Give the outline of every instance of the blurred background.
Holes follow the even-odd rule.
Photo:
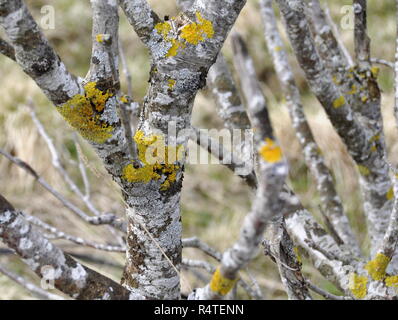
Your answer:
[[[51,156],[44,141],[40,137],[26,106],[27,98],[34,99],[38,115],[62,156],[63,163],[80,187],[84,185],[76,164],[78,155],[71,130],[37,86],[13,61],[0,55],[0,147],[27,162],[57,190],[74,203],[84,208],[51,165]],[[250,208],[253,193],[243,181],[221,165],[187,165],[182,194],[182,218],[185,237],[197,236],[218,250],[222,251],[232,245],[237,238],[243,218]],[[319,199],[315,185],[304,163],[300,148],[293,131],[282,94],[265,43],[262,24],[257,0],[249,0],[233,29],[243,35],[254,59],[263,90],[267,98],[272,120],[279,140],[290,165],[289,184],[300,197],[303,204],[320,222]],[[309,91],[295,58],[291,54],[290,59],[301,91],[304,107],[317,141],[325,156],[328,166],[332,169],[338,190],[355,231],[367,252],[368,243],[357,179],[357,172],[345,149],[318,102]],[[0,191],[16,208],[37,216],[71,234],[100,242],[114,242],[108,228],[88,226],[72,214],[22,170],[0,156]],[[88,70],[91,51],[91,10],[89,0],[72,1],[68,0],[26,1],[37,21],[42,19],[41,8],[45,5],[52,5],[55,10],[55,29],[44,32],[70,71],[83,78]],[[395,46],[395,6],[393,1],[368,1],[368,25],[371,42],[372,57],[393,61]],[[120,34],[129,68],[133,77],[134,98],[139,102],[143,100],[148,84],[150,63],[147,51],[121,12]],[[123,217],[124,211],[118,188],[105,173],[101,163],[87,143],[79,139],[80,146],[93,167],[103,174],[99,177],[88,169],[92,200],[102,212],[112,212]],[[100,252],[90,248],[78,247],[61,239],[54,242],[69,252],[73,253],[89,266],[119,281],[124,261],[124,254]],[[383,93],[382,106],[390,162],[398,163],[398,135],[393,115],[393,71],[380,65],[379,84]],[[266,299],[285,299],[286,295],[280,282],[276,267],[269,258],[260,254],[241,275],[250,282],[250,275],[256,278]],[[204,89],[197,96],[193,112],[193,125],[202,128],[223,128],[222,123],[215,111],[215,104],[208,90]],[[340,22],[343,17],[342,6],[352,4],[349,0],[329,0],[328,5],[344,42],[353,54],[353,31],[340,29]],[[25,276],[37,284],[39,280],[19,259],[11,255],[0,242],[0,263],[17,273]],[[0,274],[0,299],[33,299],[31,294]],[[337,294],[338,290],[328,282],[304,259],[303,272],[316,284]],[[173,0],[156,1],[150,0],[151,4],[159,16],[173,16],[178,12]],[[184,276],[193,288],[202,285],[211,276],[199,270],[201,277],[184,271]],[[184,257],[212,261],[195,249],[184,249]],[[222,50],[229,61],[233,62],[229,39]],[[121,72],[122,86],[127,85],[124,76]],[[239,290],[239,297],[246,298],[245,293]],[[185,282],[183,286],[183,291],[189,290]]]

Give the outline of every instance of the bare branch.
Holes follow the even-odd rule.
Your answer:
[[[55,276],[54,283],[56,288],[75,299],[129,299],[130,292],[112,280],[96,272],[81,264],[52,244],[39,233],[32,228],[30,224],[26,221],[22,214],[17,212],[7,200],[0,196],[0,237],[5,244],[16,252],[38,276],[46,278],[46,270],[45,266],[53,268]]]
[[[7,42],[4,40],[0,38],[0,53],[6,56],[12,60],[16,61],[15,55],[15,51],[13,47]]]
[[[70,241],[79,245],[90,247],[99,250],[111,252],[121,252],[125,254],[126,248],[122,246],[110,245],[103,244],[81,238],[82,237],[76,237],[63,232],[52,226],[44,222],[38,218],[27,214],[24,214],[25,219],[32,224],[37,226],[50,233],[53,237],[53,239],[64,239]]]
[[[64,298],[60,296],[46,291],[38,287],[32,283],[20,276],[15,274],[7,269],[1,265],[0,266],[0,272],[12,280],[17,283],[30,292],[41,299],[52,300],[65,300]]]
[[[393,70],[395,69],[394,64],[394,63],[384,59],[375,58],[371,58],[370,60],[373,65],[373,63],[383,65]]]
[[[341,200],[336,191],[333,181],[332,175],[325,163],[306,118],[303,108],[298,88],[295,82],[293,73],[289,64],[285,49],[277,27],[276,18],[272,6],[272,0],[261,0],[261,11],[265,28],[265,34],[267,45],[271,54],[276,72],[287,101],[287,105],[292,123],[296,133],[296,136],[301,146],[306,163],[317,184],[317,189],[320,195],[322,209],[331,225],[331,227],[356,255],[360,255],[360,249],[344,211]]]
[[[147,45],[150,40],[151,34],[155,26],[160,20],[156,13],[152,10],[150,6],[146,0],[118,0],[119,5],[123,10],[129,22],[133,27],[135,31],[142,41]]]
[[[325,3],[325,7],[324,9],[326,17],[326,19],[329,25],[332,29],[334,35],[339,45],[341,51],[342,51],[349,66],[351,67],[355,66],[352,58],[347,48],[344,44],[338,28],[336,24],[332,19],[329,7]]]
[[[276,222],[268,225],[266,235],[267,240],[263,242],[265,248],[264,253],[271,256],[271,257],[276,263],[278,267],[280,276],[283,284],[290,300],[311,300],[312,298],[309,292],[303,276],[301,272],[301,264],[298,260],[295,252],[294,251],[294,245],[286,231],[284,224],[283,217]]]
[[[211,257],[212,257],[218,261],[220,261],[222,257],[221,253],[220,253],[203,242],[198,238],[196,237],[192,237],[194,238],[190,238],[182,239],[182,242],[183,248],[196,248],[202,251]]]
[[[228,250],[224,254],[220,265],[215,272],[209,285],[204,288],[197,289],[191,298],[196,299],[219,299],[227,295],[237,282],[238,272],[256,255],[266,224],[284,208],[280,197],[288,169],[279,147],[274,138],[266,107],[265,99],[260,90],[254,73],[254,68],[251,68],[252,62],[243,40],[236,35],[233,39],[237,65],[243,67],[237,70],[242,78],[243,90],[248,90],[245,94],[248,101],[250,97],[259,103],[248,102],[249,117],[254,128],[254,138],[260,159],[259,178],[259,186],[251,211],[245,217],[238,241]]]
[[[119,220],[115,215],[111,214],[107,214],[93,217],[88,215],[80,209],[66,199],[58,192],[54,189],[41,177],[26,163],[18,158],[14,157],[5,151],[0,148],[0,153],[4,156],[9,160],[24,170],[35,178],[40,185],[48,191],[64,205],[68,209],[87,222],[94,225],[101,225],[108,224],[112,226],[121,231],[125,232],[125,227],[124,223]]]
[[[222,164],[229,168],[233,172],[238,172],[237,170],[242,167],[243,162],[238,158],[236,154],[228,150],[221,144],[220,145],[218,141],[207,134],[206,130],[200,130],[196,128],[193,128],[195,133],[196,143],[218,159],[220,162]],[[249,174],[243,175],[239,175],[250,187],[255,188],[257,187],[257,178],[253,169]]]
[[[76,78],[68,72],[65,66],[49,44],[47,40],[40,30],[38,26],[29,12],[24,2],[21,0],[10,1],[6,0],[0,0],[0,25],[2,25],[15,51],[15,59],[22,68],[38,85],[52,102],[56,105],[62,104],[81,91],[81,88]]]
[[[323,59],[326,66],[331,70],[341,69],[345,69],[348,64],[348,62],[333,32],[331,27],[328,22],[325,14],[321,7],[319,0],[311,0],[309,8],[309,18],[312,23],[312,31],[315,36],[315,41],[317,45],[318,52]]]
[[[101,0],[91,0],[93,15],[92,40],[92,52],[90,68],[89,72],[86,78],[89,81],[95,81],[100,83],[103,90],[114,88],[116,84],[120,86],[119,80],[118,61],[118,56],[119,52],[118,45],[118,29],[119,25],[118,6],[116,0],[109,1]]]
[[[239,94],[224,56],[220,53],[215,64],[210,68],[207,80],[207,83],[215,100],[218,114],[224,122],[225,126],[230,129],[250,129],[250,122]]]
[[[310,289],[323,297],[328,300],[352,300],[352,298],[350,297],[344,296],[340,296],[334,295],[330,293],[315,285],[308,280],[305,280],[308,287]]]
[[[355,17],[354,38],[355,42],[355,51],[356,59],[360,67],[365,68],[370,68],[370,39],[367,34],[367,0],[353,0],[353,4]]]

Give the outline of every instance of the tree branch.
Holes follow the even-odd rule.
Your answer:
[[[14,48],[7,42],[4,40],[0,38],[0,53],[6,56],[12,60],[16,61],[15,52]]]
[[[39,233],[33,229],[25,219],[22,214],[17,212],[7,200],[0,195],[0,237],[5,244],[16,252],[38,276],[46,279],[45,266],[53,268],[54,272],[54,284],[56,288],[75,299],[129,299],[130,292],[112,280],[96,272],[81,264],[52,244]]]
[[[271,0],[262,0],[260,3],[264,26],[267,45],[272,57],[276,73],[287,101],[287,105],[292,123],[296,133],[296,136],[302,148],[302,152],[308,167],[317,184],[317,189],[321,198],[321,207],[331,225],[329,225],[356,255],[360,255],[360,248],[346,216],[343,207],[341,200],[336,191],[333,181],[332,175],[321,154],[310,127],[306,119],[301,100],[299,91],[295,82],[293,73],[289,64],[286,52],[278,30],[275,16]]]

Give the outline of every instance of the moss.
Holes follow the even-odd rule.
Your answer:
[[[368,278],[365,276],[361,276],[355,273],[350,274],[349,284],[349,288],[355,298],[361,299],[365,298],[365,297],[367,293],[367,286]]]
[[[210,284],[210,289],[214,292],[222,296],[224,296],[233,288],[237,281],[237,279],[229,279],[224,277],[221,273],[220,268],[217,268],[215,272],[212,277]]]
[[[398,276],[388,276],[390,277],[386,277],[385,282],[388,287],[393,287],[398,288]]]
[[[102,91],[97,88],[96,82],[89,82],[84,87],[85,92],[84,95],[77,94],[64,104],[58,107],[58,110],[68,123],[80,133],[86,139],[99,144],[103,143],[112,136],[113,127],[109,125],[104,121],[100,119],[102,113],[105,108],[107,100],[114,95],[109,91]]]
[[[173,57],[177,55],[180,49],[185,48],[187,44],[197,45],[201,42],[205,41],[206,39],[213,38],[214,34],[214,31],[212,22],[203,18],[200,12],[196,12],[196,18],[197,22],[193,22],[186,25],[181,29],[180,40],[177,35],[172,32],[172,28],[171,23],[177,20],[175,17],[171,19],[171,22],[168,21],[159,23],[155,26],[156,31],[161,35],[163,39],[171,44],[171,46],[166,55],[166,57]]]
[[[282,153],[281,149],[272,139],[268,138],[265,139],[265,144],[260,148],[259,153],[263,160],[267,161],[265,162],[273,163],[281,161],[282,157]]]
[[[143,166],[137,168],[132,164],[128,164],[123,170],[123,178],[128,181],[134,183],[138,182],[147,183],[153,180],[159,180],[165,176],[165,180],[161,185],[160,190],[166,190],[176,181],[177,173],[180,167],[174,163],[182,160],[184,153],[184,149],[182,145],[178,146],[165,146],[164,137],[156,135],[145,136],[144,131],[138,130],[134,137],[138,150],[138,157]]]
[[[376,257],[372,260],[367,263],[365,267],[365,268],[369,274],[374,280],[381,281],[385,278],[386,274],[386,270],[388,265],[390,261],[390,258],[381,253],[377,253]]]
[[[333,103],[333,107],[335,108],[339,108],[345,104],[345,100],[344,96],[340,96],[340,97],[334,100]]]

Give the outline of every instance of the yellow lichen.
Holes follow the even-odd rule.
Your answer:
[[[388,276],[390,277],[386,277],[385,282],[388,287],[393,287],[398,288],[398,276]]]
[[[125,95],[124,95],[120,97],[120,101],[126,104],[130,103],[129,102],[128,97]]]
[[[176,56],[181,48],[185,48],[187,43],[198,45],[200,42],[205,41],[206,38],[213,38],[214,34],[214,31],[212,22],[203,18],[200,12],[196,12],[196,16],[197,22],[193,22],[186,25],[182,27],[180,36],[181,40],[178,39],[178,35],[171,33],[172,27],[170,22],[164,22],[158,23],[155,27],[156,31],[163,37],[165,41],[169,42],[171,46],[165,57],[172,57]],[[172,18],[171,21],[176,20],[176,18]]]
[[[372,152],[376,152],[377,150],[377,148],[374,144],[373,147],[372,145],[370,149],[371,151]]]
[[[298,247],[294,247],[293,250],[296,256],[297,260],[301,265],[302,261],[300,254],[299,249]]]
[[[191,23],[183,27],[181,31],[181,37],[187,42],[191,44],[196,45],[205,40],[205,36],[208,38],[212,38],[214,35],[214,31],[213,27],[212,22],[207,20],[203,18],[199,12],[196,12],[196,17],[198,22]]]
[[[96,40],[98,43],[102,43],[104,40],[103,34],[97,34],[96,36]]]
[[[277,52],[281,51],[282,49],[282,47],[280,46],[275,46],[274,50]]]
[[[371,68],[371,72],[373,77],[376,78],[377,78],[379,74],[380,68],[379,68],[375,66]]]
[[[356,93],[357,92],[357,88],[355,84],[353,84],[350,91],[347,92],[348,95],[352,95]]]
[[[186,47],[185,46],[185,45],[181,43],[177,40],[175,39],[173,39],[170,41],[172,45],[167,54],[166,53],[166,57],[173,57],[177,55],[180,48]]]
[[[366,166],[362,165],[358,165],[358,169],[361,175],[366,176],[368,176],[370,173],[369,167],[368,169]]]
[[[340,97],[334,100],[333,102],[333,106],[334,108],[338,108],[344,105],[345,104],[345,100],[344,96],[340,96]]]
[[[224,296],[233,288],[237,281],[237,279],[229,279],[225,277],[221,274],[220,268],[217,268],[212,277],[210,284],[210,289],[214,292],[222,296]]]
[[[137,168],[132,164],[128,164],[123,171],[123,178],[131,183],[140,182],[147,183],[153,180],[159,180],[164,176],[165,180],[160,187],[161,190],[167,190],[176,179],[177,173],[180,167],[174,163],[182,160],[184,155],[184,148],[182,145],[176,146],[165,146],[164,137],[160,135],[155,135],[145,136],[144,131],[138,130],[134,137],[138,150],[138,156],[142,166]]]
[[[281,149],[272,139],[268,138],[265,139],[265,144],[263,145],[259,151],[260,156],[266,161],[270,163],[272,163],[279,162],[282,158],[282,153]]]
[[[169,79],[168,81],[168,85],[170,89],[173,89],[176,83],[176,80],[172,79]]]
[[[159,34],[160,34],[165,38],[167,37],[172,28],[171,29],[171,25],[167,22],[162,22],[164,23],[160,23],[156,24],[155,28]]]
[[[390,261],[390,258],[381,253],[377,253],[376,257],[372,260],[367,263],[365,267],[365,268],[370,276],[375,280],[380,281],[384,279],[386,275],[386,270],[388,265]]]
[[[367,293],[367,286],[368,278],[365,276],[361,276],[355,273],[351,273],[353,274],[350,274],[349,283],[349,288],[354,296],[355,297],[359,299],[364,299]]]
[[[388,200],[392,200],[394,197],[394,191],[393,187],[391,187],[386,194],[387,201]]]
[[[368,97],[367,96],[362,96],[361,101],[365,103],[366,101],[367,103]]]
[[[370,142],[374,142],[380,140],[380,134],[377,134],[373,136],[372,137],[370,140]]]
[[[85,138],[96,143],[103,143],[112,136],[113,127],[109,125],[104,121],[100,119],[101,113],[105,108],[106,103],[109,98],[114,95],[109,90],[104,92],[97,88],[95,82],[89,82],[84,87],[85,92],[84,95],[78,94],[62,105],[58,107],[58,110],[68,123],[80,133]]]

